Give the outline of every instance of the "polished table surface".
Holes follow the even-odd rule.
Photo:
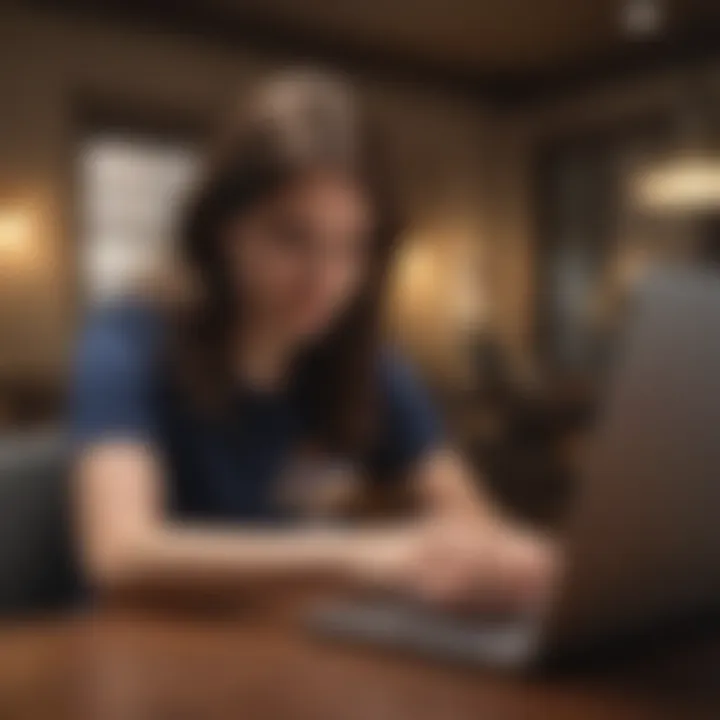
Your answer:
[[[217,619],[194,616],[106,612],[27,622],[4,622],[0,628],[0,719],[5,720],[208,720],[232,718],[334,720],[462,720],[466,718],[497,720],[527,720],[676,718],[686,720],[720,717],[720,632],[706,632],[685,642],[583,667],[524,677],[480,668],[460,667],[409,655],[316,640],[301,629],[300,624],[249,617]]]

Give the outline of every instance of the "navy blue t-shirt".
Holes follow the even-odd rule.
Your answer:
[[[81,447],[109,439],[133,439],[151,444],[162,459],[174,512],[183,517],[230,520],[241,519],[266,519],[278,516],[276,486],[287,465],[312,431],[307,418],[312,417],[313,387],[301,393],[278,393],[238,392],[233,404],[236,409],[218,419],[196,411],[179,390],[173,388],[161,358],[165,326],[161,315],[148,304],[136,301],[120,303],[100,310],[91,317],[81,342],[76,363],[71,422],[76,443]],[[365,460],[370,471],[382,477],[396,476],[439,443],[440,432],[433,407],[410,369],[396,357],[384,354],[377,362],[380,413],[373,450]]]

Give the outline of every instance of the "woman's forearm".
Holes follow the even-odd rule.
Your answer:
[[[111,442],[99,445],[82,457],[78,469],[78,501],[77,512],[80,549],[90,582],[101,591],[164,588],[195,590],[230,588],[238,589],[267,580],[332,580],[343,581],[375,572],[377,564],[403,548],[411,533],[405,528],[370,527],[365,529],[252,527],[234,526],[224,528],[175,523],[166,515],[162,470],[152,451],[140,444]]]
[[[168,588],[191,587],[195,589],[232,588],[239,590],[268,581],[329,582],[346,583],[370,577],[376,560],[379,565],[387,553],[393,551],[408,533],[402,529],[253,529],[223,530],[177,525],[168,523],[129,539],[95,571],[95,579],[105,590],[148,590]]]

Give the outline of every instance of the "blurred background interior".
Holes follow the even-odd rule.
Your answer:
[[[571,494],[570,473],[582,454],[583,438],[602,394],[603,377],[634,285],[654,265],[667,262],[716,264],[720,256],[720,6],[711,0],[385,0],[381,4],[351,0],[104,0],[0,2],[0,433],[5,439],[60,425],[75,329],[87,310],[136,284],[170,252],[175,212],[194,176],[206,131],[239,90],[270,70],[294,64],[317,65],[349,74],[364,101],[385,119],[400,161],[401,197],[410,223],[394,277],[388,320],[392,334],[421,367],[460,442],[508,504],[538,519],[554,519]]]

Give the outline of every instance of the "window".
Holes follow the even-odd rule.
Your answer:
[[[602,130],[581,131],[575,135],[552,138],[540,148],[536,170],[538,223],[537,283],[538,291],[537,324],[539,348],[543,360],[551,367],[592,373],[602,369],[636,283],[653,264],[682,260],[692,244],[690,228],[683,219],[648,213],[638,207],[632,192],[632,182],[649,159],[661,157],[673,140],[671,117],[658,116],[638,119]]]
[[[191,145],[120,133],[100,133],[88,136],[82,144],[79,157],[81,234],[80,258],[82,291],[88,304],[96,304],[126,293],[157,270],[169,257],[178,214],[197,169],[197,153]]]

